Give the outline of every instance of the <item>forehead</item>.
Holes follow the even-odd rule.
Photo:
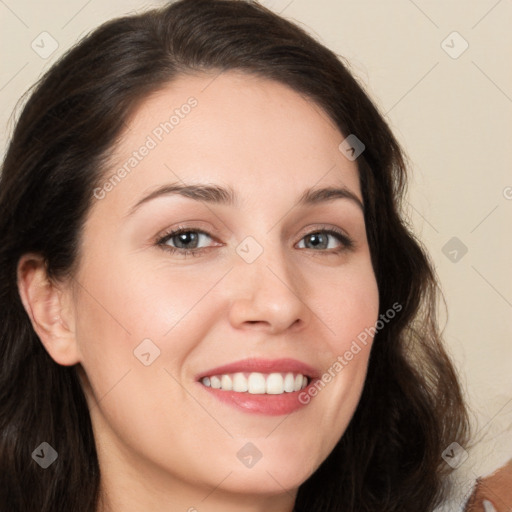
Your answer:
[[[280,191],[295,200],[305,189],[314,186],[347,186],[360,198],[357,164],[347,159],[338,148],[344,137],[329,117],[316,103],[281,83],[253,75],[230,71],[229,72],[192,75],[182,75],[142,101],[127,122],[127,127],[113,153],[106,178],[118,172],[122,177],[108,196],[109,201],[124,202],[123,208],[137,201],[144,192],[165,184],[182,181],[188,184],[209,182],[224,185],[239,191],[245,202]]]

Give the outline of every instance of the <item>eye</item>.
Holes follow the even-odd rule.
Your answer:
[[[198,253],[203,252],[206,248],[198,247],[200,240],[206,238],[212,238],[207,232],[196,229],[180,227],[167,233],[157,241],[157,245],[172,253],[178,253],[186,256],[190,254],[194,256],[198,255]],[[177,248],[170,244],[170,242],[177,245]]]
[[[208,233],[198,229],[179,227],[179,228],[169,231],[156,241],[156,245],[173,254],[198,256],[205,251],[210,249],[213,246],[199,247],[201,240],[210,239],[214,238]],[[311,249],[316,252],[325,253],[325,255],[333,254],[337,254],[345,250],[352,249],[354,245],[354,241],[344,233],[333,228],[328,229],[320,229],[306,234],[300,241],[308,240],[308,247],[298,247],[301,248]],[[338,241],[338,247],[334,247],[329,243],[331,238]]]
[[[322,229],[309,233],[302,238],[301,242],[304,240],[309,241],[310,247],[306,247],[304,248],[323,249],[334,249],[328,253],[338,253],[346,249],[351,249],[354,245],[353,240],[343,233],[335,229],[331,228],[332,229]],[[335,238],[342,247],[329,247],[329,239]]]

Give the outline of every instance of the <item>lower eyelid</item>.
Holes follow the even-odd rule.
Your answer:
[[[166,243],[175,237],[179,236],[180,234],[192,232],[201,235],[205,235],[213,241],[215,241],[215,238],[207,232],[197,229],[179,229],[177,230],[158,237],[155,244],[167,247],[169,247],[178,251],[199,251],[203,249],[207,249],[209,247],[202,247],[194,249],[184,249],[170,246]]]
[[[179,228],[174,231],[160,237],[157,242],[157,245],[170,252],[184,255],[188,254],[199,255],[203,252],[208,251],[223,244],[216,241],[215,237],[205,231],[198,229],[193,229]],[[345,250],[349,250],[354,248],[354,241],[347,235],[343,233],[339,233],[331,228],[321,228],[304,233],[298,243],[302,242],[305,238],[314,234],[323,234],[331,237],[337,240],[340,245],[338,248],[320,250],[308,249],[314,252],[334,255]],[[169,245],[167,242],[176,236],[190,232],[197,233],[200,235],[205,235],[212,240],[212,245],[192,249],[180,248]]]
[[[335,239],[339,243],[339,247],[330,250],[326,249],[322,251],[314,251],[316,252],[333,253],[338,252],[344,249],[350,249],[354,247],[354,242],[351,238],[346,235],[335,232],[332,233],[327,231],[314,231],[303,236],[299,242],[300,243],[307,237],[319,233],[330,237]]]

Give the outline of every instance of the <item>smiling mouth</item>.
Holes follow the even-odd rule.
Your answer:
[[[204,386],[224,391],[232,391],[240,393],[246,393],[258,395],[280,395],[299,391],[305,388],[309,384],[310,380],[307,376],[301,373],[286,372],[286,373],[237,372],[237,373],[215,375],[203,377],[200,381]]]

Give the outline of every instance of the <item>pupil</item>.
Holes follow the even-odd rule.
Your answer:
[[[187,233],[183,233],[179,235],[180,243],[185,243],[183,244],[187,245],[187,238],[191,237],[192,239],[196,236],[194,233],[188,232]],[[190,240],[189,241],[190,243]]]
[[[313,245],[316,246],[321,245],[320,237],[323,235],[317,234],[313,234],[311,235],[310,236],[310,240],[314,241],[313,242]],[[315,242],[316,239],[316,244]]]

